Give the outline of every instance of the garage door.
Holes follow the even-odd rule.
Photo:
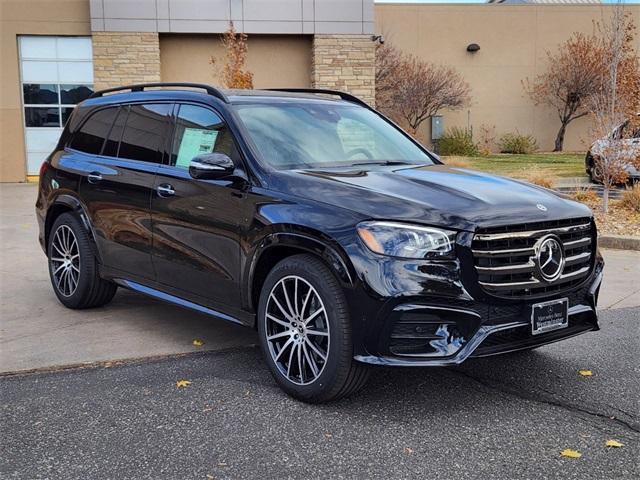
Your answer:
[[[54,148],[62,131],[63,127],[75,104],[87,98],[93,91],[92,45],[90,37],[19,36],[18,40],[19,44],[22,99],[27,157],[27,175],[37,175],[41,163]]]

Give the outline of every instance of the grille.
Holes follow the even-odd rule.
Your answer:
[[[595,230],[590,217],[546,222],[529,223],[506,227],[490,228],[478,230],[474,236],[472,247],[474,262],[480,286],[491,295],[504,298],[528,298],[546,295],[568,289],[581,283],[589,274],[592,269],[595,245]],[[541,238],[550,234],[557,236],[563,244],[565,263],[562,273],[557,279],[551,282],[546,281],[537,274],[535,243]]]

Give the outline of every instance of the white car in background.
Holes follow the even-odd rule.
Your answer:
[[[626,121],[609,134],[606,138],[598,140],[593,143],[586,155],[585,162],[586,171],[592,183],[600,183],[601,179],[595,166],[595,158],[606,148],[616,142],[621,142],[624,155],[629,158],[629,163],[624,167],[628,174],[627,181],[631,183],[640,182],[640,170],[633,164],[632,159],[636,158],[640,158],[640,126],[628,136],[626,129],[630,128],[630,122]]]

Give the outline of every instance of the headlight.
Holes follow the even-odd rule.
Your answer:
[[[367,247],[372,251],[379,254],[396,257],[420,259],[421,258],[444,258],[453,257],[456,232],[440,229],[393,222],[384,222],[370,221],[360,223],[357,227],[358,234]]]

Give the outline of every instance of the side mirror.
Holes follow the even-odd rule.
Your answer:
[[[218,179],[229,175],[234,172],[235,166],[230,157],[222,153],[207,153],[205,154],[198,155],[191,160],[189,167],[189,172],[192,177],[198,179]]]

